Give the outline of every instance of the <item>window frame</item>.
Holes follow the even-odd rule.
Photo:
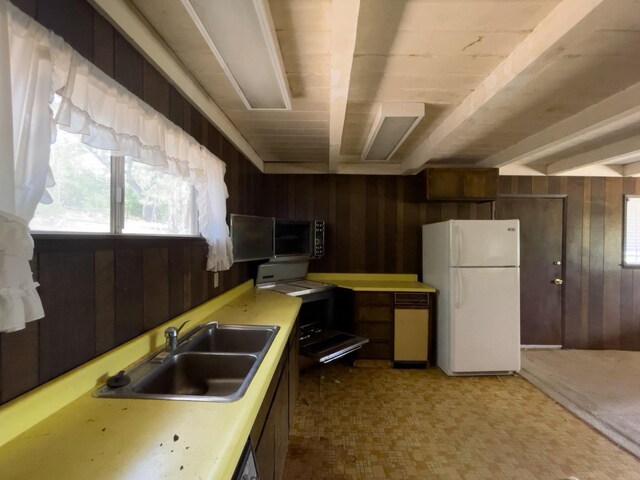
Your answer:
[[[191,228],[194,233],[189,234],[169,233],[165,234],[159,233],[123,233],[125,216],[125,156],[111,155],[110,186],[110,232],[102,232],[63,231],[45,230],[32,230],[31,233],[43,238],[50,235],[54,237],[67,236],[75,238],[84,237],[95,238],[99,237],[146,238],[203,238],[200,233],[198,224],[197,193],[194,185],[189,185],[191,193]]]
[[[640,261],[637,263],[628,263],[626,260],[627,236],[627,207],[629,200],[636,199],[640,199],[640,195],[630,194],[624,194],[623,197],[622,232],[622,254],[621,265],[623,268],[636,269],[640,269]]]

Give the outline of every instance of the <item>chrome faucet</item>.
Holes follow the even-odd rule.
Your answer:
[[[172,352],[177,348],[178,340],[178,335],[180,332],[189,321],[190,320],[186,320],[180,327],[176,328],[172,326],[167,328],[164,333],[166,340],[166,346],[165,350],[168,352]]]
[[[167,328],[164,333],[166,340],[166,344],[165,349],[156,355],[151,361],[151,363],[161,363],[165,361],[177,348],[178,342],[178,335],[183,328],[189,320],[186,320],[181,326],[177,328],[172,326]]]

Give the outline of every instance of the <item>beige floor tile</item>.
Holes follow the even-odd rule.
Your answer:
[[[640,480],[640,462],[568,412],[520,377],[447,377],[439,369],[403,370],[386,368],[382,365],[368,365],[357,368],[337,363],[304,372],[301,376],[295,421],[292,427],[285,474],[286,480],[311,479],[363,479],[522,480],[560,480],[574,477],[580,480]]]

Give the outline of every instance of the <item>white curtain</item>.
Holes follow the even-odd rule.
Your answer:
[[[170,174],[179,175],[191,182],[196,188],[200,232],[207,241],[209,248],[207,268],[214,271],[228,270],[233,262],[231,244],[226,218],[226,201],[228,194],[224,179],[226,165],[218,158],[185,132],[132,94],[77,53],[73,52],[70,58],[67,77],[62,88],[56,91],[61,97],[61,103],[55,118],[58,127],[70,132],[81,134],[83,142],[93,147],[111,151],[115,155],[127,156]]]
[[[53,87],[52,62],[47,45],[47,36],[40,33],[29,34],[29,20],[24,18],[14,22],[13,7],[4,2],[0,7],[0,71],[2,75],[0,97],[2,144],[2,194],[0,206],[0,331],[14,331],[24,328],[26,322],[42,318],[44,314],[28,262],[33,257],[33,241],[29,233],[28,224],[43,193],[47,176],[51,130],[51,120],[49,101]]]
[[[49,164],[50,141],[55,137],[55,124],[67,131],[81,134],[84,143],[148,164],[160,170],[187,178],[196,188],[200,231],[209,245],[208,270],[220,271],[229,269],[233,261],[226,215],[227,188],[224,182],[225,164],[186,133],[121,86],[72,49],[59,37],[50,32],[5,0],[0,0],[0,139],[2,143],[0,160],[0,332],[22,329],[27,322],[44,316],[28,264],[33,254],[33,242],[27,226],[52,179]],[[54,120],[49,106],[55,92],[61,96],[61,103]]]

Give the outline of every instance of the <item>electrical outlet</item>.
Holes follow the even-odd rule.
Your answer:
[[[214,288],[217,288],[219,285],[219,274],[218,272],[214,272],[213,279],[214,284]]]

